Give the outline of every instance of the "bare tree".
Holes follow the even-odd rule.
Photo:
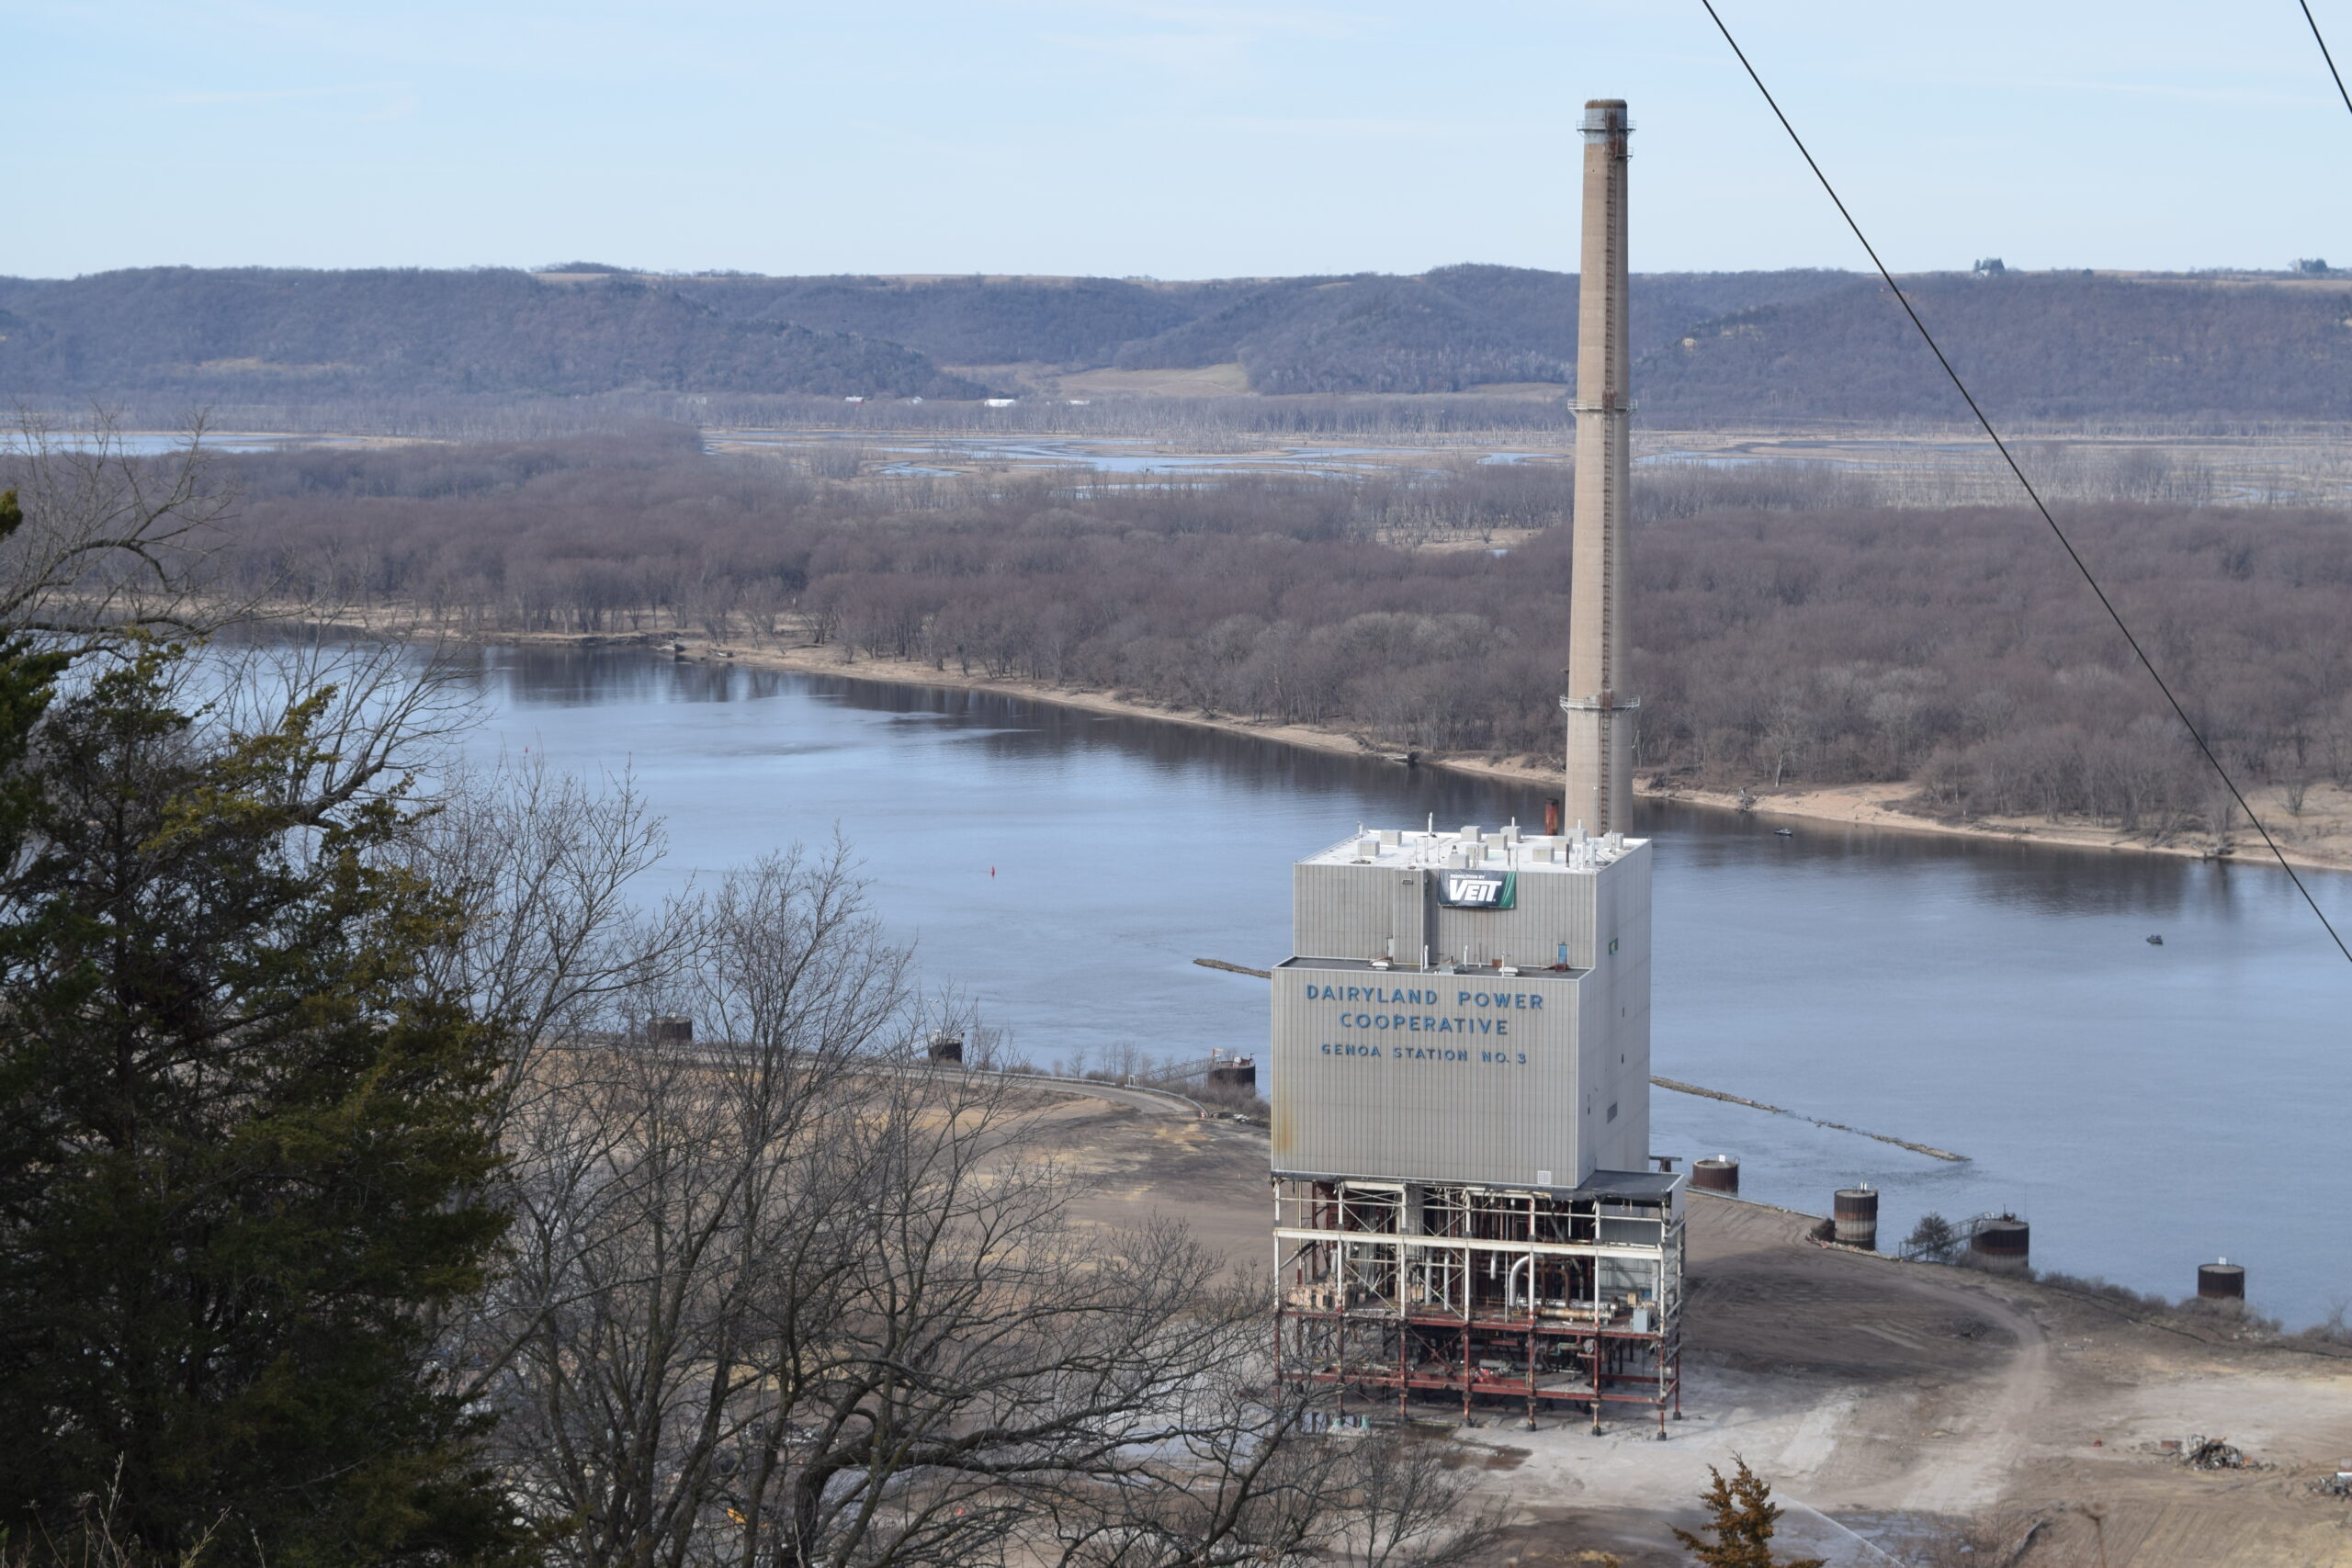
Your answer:
[[[1448,1561],[1463,1490],[1434,1458],[1302,1431],[1303,1393],[1275,1386],[1265,1365],[1268,1287],[1225,1280],[1221,1262],[1171,1224],[1106,1235],[1070,1220],[1076,1179],[1040,1141],[1035,1093],[997,1075],[933,1069],[915,1050],[928,1019],[907,983],[906,956],[872,920],[846,849],[777,858],[736,874],[698,906],[695,963],[636,999],[694,1010],[695,1046],[614,1045],[547,1053],[510,1125],[519,1217],[495,1401],[502,1461],[540,1517],[573,1522],[560,1550],[581,1568],[1045,1562],[1086,1568],[1209,1568],[1330,1550],[1380,1563]]]
[[[501,759],[486,768],[450,767],[414,841],[421,872],[459,897],[464,934],[448,957],[460,969],[452,989],[471,998],[482,1016],[496,1020],[514,1042],[511,1071],[521,1080],[547,1045],[573,1041],[609,1024],[631,1025],[628,1009],[672,980],[701,940],[690,905],[640,910],[637,882],[664,853],[666,834],[628,772],[606,778],[600,787],[551,770],[541,757]]]
[[[167,453],[147,457],[134,454],[110,414],[99,410],[85,430],[68,431],[40,412],[19,407],[12,432],[0,439],[0,491],[14,491],[24,514],[24,525],[0,543],[0,625],[85,648],[116,645],[139,634],[187,635],[226,624],[243,613],[210,592],[205,569],[225,542],[220,525],[230,501],[213,479],[200,417]]]
[[[682,1563],[704,1538],[724,1485],[721,1453],[741,1439],[747,1327],[758,1298],[796,1265],[804,1299],[840,1255],[839,1226],[829,1221],[856,1117],[822,1115],[838,1102],[850,1058],[902,1053],[910,1020],[902,953],[885,942],[865,909],[845,851],[837,845],[827,858],[775,858],[729,879],[707,901],[670,914],[695,930],[690,965],[639,975],[602,1010],[625,1028],[633,1013],[691,1007],[709,1044],[688,1053],[594,1046],[550,1055],[537,1066],[511,1121],[517,1214],[515,1262],[474,1353],[505,1369],[503,1437],[519,1486],[548,1516],[576,1520],[570,1551],[581,1563]]]
[[[1501,1507],[1476,1500],[1476,1472],[1464,1467],[1465,1456],[1456,1445],[1422,1434],[1401,1441],[1363,1444],[1354,1483],[1359,1499],[1354,1530],[1364,1568],[1416,1568],[1476,1555],[1498,1539],[1507,1518]]]

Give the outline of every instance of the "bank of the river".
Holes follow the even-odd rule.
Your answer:
[[[1922,1216],[2015,1213],[2031,1221],[2036,1263],[2175,1295],[2216,1255],[2245,1265],[2258,1308],[2301,1325],[2347,1286],[2341,1255],[2310,1243],[2326,1226],[2325,1195],[2277,1182],[2248,1147],[2324,1164],[2333,1131],[2324,1083],[2341,1034],[2340,966],[2285,879],[2177,857],[2043,851],[2007,840],[1793,822],[1786,838],[1757,816],[1648,798],[1636,818],[1657,846],[1653,1073],[1801,1115],[1662,1089],[1650,1099],[1651,1145],[1664,1153],[1739,1156],[1745,1194],[1817,1213],[1834,1190],[1866,1182],[1882,1192],[1881,1230],[1899,1238]],[[551,642],[451,650],[451,673],[477,696],[483,722],[457,743],[481,767],[516,755],[592,779],[624,776],[662,829],[669,852],[635,891],[647,909],[759,855],[841,833],[864,862],[874,907],[932,976],[1010,1032],[1006,1057],[1079,1072],[1263,1048],[1265,983],[1202,968],[1201,955],[1261,968],[1290,949],[1292,862],[1364,821],[1529,822],[1556,784],[1388,763],[1321,737],[1276,745],[1249,726],[1206,724],[945,683],[868,665],[748,668],[746,659],[662,658],[641,642],[586,649]],[[2305,877],[2330,912],[2352,919],[2352,877],[2313,871]],[[1838,1129],[1876,1131],[1971,1157],[1952,1162]]]
[[[1160,706],[1111,694],[944,670],[922,660],[847,656],[840,644],[761,645],[718,644],[695,633],[670,632],[623,636],[503,633],[480,639],[490,643],[553,648],[643,647],[684,660],[863,679],[905,685],[991,693],[1075,708],[1261,738],[1328,753],[1358,757],[1396,755],[1393,749],[1351,731]],[[1751,810],[1758,816],[2044,845],[2251,863],[2276,863],[2257,834],[2243,829],[2216,849],[2209,837],[2199,833],[2164,841],[2097,825],[2031,817],[1939,820],[1906,808],[1916,790],[1905,782],[1760,791],[1745,807],[1737,794],[1636,782],[1639,794],[1726,811]],[[2253,796],[2288,859],[2300,866],[2352,870],[2352,792],[2314,784],[2296,814],[2275,786]],[[1557,776],[1556,765],[1531,757],[1419,753],[1414,763],[1514,783],[1546,784]]]

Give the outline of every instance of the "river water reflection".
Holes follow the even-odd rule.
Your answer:
[[[1657,851],[1654,1069],[1660,1074],[1973,1156],[1956,1166],[1804,1121],[1659,1090],[1653,1100],[1654,1146],[1662,1153],[1739,1155],[1747,1196],[1826,1213],[1833,1188],[1865,1180],[1883,1190],[1881,1236],[1899,1240],[1921,1213],[2011,1209],[2031,1221],[2036,1264],[2179,1296],[2193,1288],[2194,1264],[2222,1256],[2246,1265],[2255,1305],[2301,1325],[2352,1289],[2352,1235],[2340,1200],[2348,971],[2278,874],[2180,861],[1819,826],[1780,839],[1768,826],[1692,807],[1645,807]],[[670,828],[665,886],[840,827],[869,866],[881,911],[918,945],[927,976],[958,983],[1038,1061],[1130,1041],[1152,1055],[1262,1048],[1268,1016],[1262,984],[1193,965],[1203,956],[1263,965],[1287,952],[1289,863],[1366,824],[1540,821],[1534,792],[1459,776],[1304,752],[1250,739],[989,696],[664,662],[637,653],[485,651],[481,670],[491,721],[477,745],[532,750],[575,772],[630,767]],[[2312,883],[2333,917],[2352,919],[2352,878],[2322,873]]]

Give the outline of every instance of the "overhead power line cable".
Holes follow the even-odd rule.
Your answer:
[[[2050,530],[2222,783],[2346,961],[2352,963],[2352,952],[2286,856],[2115,605],[1972,393],[1722,18],[1712,0],[1700,2],[1884,282]]]
[[[2299,4],[2330,73],[2348,111],[2352,111],[2352,91],[2347,91],[2344,78],[2335,62],[2307,0],[2299,0]]]

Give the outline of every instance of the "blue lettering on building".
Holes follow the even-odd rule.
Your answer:
[[[1329,985],[1315,982],[1306,985],[1306,999],[1355,1004],[1338,1015],[1337,1023],[1343,1029],[1431,1035],[1477,1034],[1496,1038],[1510,1036],[1510,1020],[1490,1016],[1450,1016],[1431,1011],[1358,1010],[1364,1006],[1391,1010],[1411,1007],[1436,1008],[1443,1005],[1442,993],[1435,988]],[[1387,1055],[1392,1061],[1471,1062],[1473,1053],[1466,1047],[1397,1042],[1385,1048],[1378,1044],[1328,1043],[1318,1047],[1324,1055],[1363,1060]],[[1540,1010],[1544,1003],[1541,993],[1458,990],[1453,1002],[1462,1010]],[[1476,1052],[1476,1062],[1492,1066],[1525,1066],[1529,1060],[1525,1052],[1485,1048]]]
[[[1306,988],[1306,999],[1393,1006],[1432,1006],[1440,1004],[1442,993],[1430,988],[1365,986],[1338,986],[1309,983]],[[1544,998],[1539,993],[1498,992],[1462,990],[1457,993],[1456,1005],[1460,1007],[1498,1010],[1541,1010]]]
[[[1395,1005],[1436,1005],[1441,995],[1433,989],[1353,986],[1345,987],[1310,983],[1306,987],[1306,999]]]
[[[1504,1009],[1540,1010],[1543,1005],[1543,995],[1532,993],[1494,993],[1464,990],[1457,993],[1457,1006]]]
[[[1471,1032],[1501,1036],[1509,1034],[1510,1024],[1508,1020],[1426,1018],[1422,1015],[1350,1011],[1340,1014],[1338,1021],[1341,1027],[1377,1030],[1401,1030],[1409,1032]]]

